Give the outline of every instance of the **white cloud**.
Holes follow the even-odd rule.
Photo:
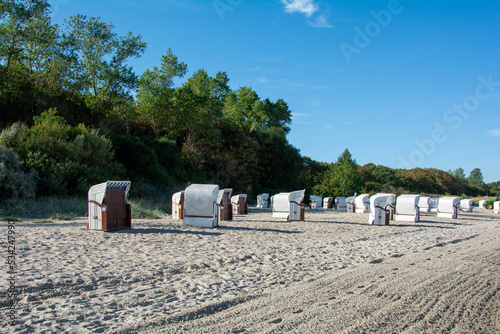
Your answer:
[[[317,5],[312,1],[314,0],[281,0],[281,3],[285,5],[285,11],[289,13],[300,13],[304,14],[308,17],[310,17],[319,10],[318,5]]]
[[[333,27],[328,21],[326,16],[322,14],[317,17],[316,17],[314,22],[308,22],[312,27],[321,28],[331,28]]]
[[[494,129],[489,131],[486,133],[490,136],[496,137],[500,137],[500,129]]]

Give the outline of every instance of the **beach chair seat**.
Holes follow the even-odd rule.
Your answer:
[[[493,213],[498,214],[500,213],[500,201],[495,201],[493,204]]]
[[[89,217],[87,229],[91,230],[108,231],[113,231],[127,229],[131,229],[131,206],[126,201],[131,183],[130,181],[107,181],[107,182],[95,185],[90,188],[88,192],[88,207]]]

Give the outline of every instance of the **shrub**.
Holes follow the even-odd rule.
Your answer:
[[[33,171],[25,172],[21,163],[16,153],[12,149],[0,146],[0,198],[33,198],[36,193],[38,176],[36,172]]]
[[[6,146],[13,147],[28,168],[36,170],[43,181],[40,185],[40,191],[45,194],[60,194],[69,193],[82,194],[86,193],[91,185],[102,182],[108,179],[119,178],[124,174],[123,166],[114,161],[114,153],[111,141],[104,136],[100,136],[96,130],[86,128],[83,124],[76,127],[69,126],[63,117],[57,115],[56,110],[49,110],[34,118],[35,124],[30,128],[24,127],[20,124],[15,124],[1,133],[0,140]]]

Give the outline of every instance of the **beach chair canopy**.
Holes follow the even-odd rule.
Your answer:
[[[418,195],[401,195],[397,197],[396,210],[396,214],[401,215],[415,215],[418,210],[418,205],[420,196]]]
[[[204,184],[192,184],[185,189],[184,212],[185,216],[200,217],[210,217],[214,215],[214,203],[216,203],[218,197],[219,187],[218,185]]]
[[[380,195],[384,195],[388,196],[388,204],[395,208],[397,199],[397,196],[395,194],[387,193],[380,193]]]
[[[237,194],[239,195],[235,195],[231,197],[231,203],[234,204],[238,204],[238,203],[240,199],[240,198],[244,198],[244,199],[246,202],[247,194]]]
[[[355,207],[357,212],[369,212],[370,201],[370,197],[369,194],[362,194],[355,197]]]
[[[362,194],[355,197],[355,205],[358,206],[364,206],[366,202],[367,203],[369,204],[370,202],[370,198],[369,194]]]
[[[347,199],[344,197],[336,197],[335,199],[335,203],[337,206],[337,207],[341,206],[339,207],[346,207],[347,204],[346,203]],[[352,197],[352,200],[354,200],[354,197]]]
[[[290,206],[290,202],[295,202],[299,204],[301,204],[303,200],[304,196],[305,190],[299,190],[301,191],[297,191],[286,193],[280,193],[273,196],[273,210],[276,211],[289,211]]]
[[[305,189],[303,190],[294,191],[290,193],[289,194],[289,200],[292,202],[297,202],[295,203],[301,204],[303,201],[305,194]]]
[[[310,195],[310,200],[311,202],[315,202],[317,205],[321,205],[322,201],[322,197],[315,195]]]
[[[338,205],[342,206],[346,206],[346,198],[344,197],[335,197],[335,204]],[[355,198],[353,197],[352,197],[353,199]]]
[[[315,195],[310,195],[310,200],[311,208],[321,209],[322,207],[322,197]]]
[[[374,212],[374,207],[379,206],[383,208],[383,209],[387,209],[389,204],[390,204],[390,196],[387,194],[378,193],[370,197],[370,212]]]
[[[465,212],[471,212],[473,207],[473,200],[471,199],[462,199],[460,202],[460,209]]]
[[[425,196],[421,196],[419,200],[419,201],[418,205],[420,209],[424,209],[430,208],[430,197]]]
[[[217,202],[218,204],[222,204],[222,201],[224,194],[227,194],[228,198],[231,198],[232,190],[231,188],[224,188],[226,189],[219,190],[218,193]]]
[[[125,198],[127,198],[131,183],[131,181],[107,181],[107,182],[95,185],[90,188],[88,192],[88,201],[92,200],[102,205],[106,192],[106,190],[111,189],[120,189],[124,190]]]
[[[290,207],[290,193],[280,193],[273,196],[273,211],[276,212],[288,212]]]
[[[439,199],[438,208],[438,212],[441,213],[456,213],[456,212],[460,205],[460,200],[456,197],[443,197]]]

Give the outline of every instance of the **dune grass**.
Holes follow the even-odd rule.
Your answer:
[[[88,215],[88,205],[86,197],[38,197],[33,199],[10,199],[0,202],[0,219],[5,220],[7,219],[12,220],[20,218],[40,219],[42,221],[46,219],[71,220],[75,217],[84,217]],[[131,204],[132,214],[132,218],[141,218],[158,219],[168,214],[170,209],[171,203],[170,198],[167,203],[165,197],[158,200],[138,198],[127,201]]]

